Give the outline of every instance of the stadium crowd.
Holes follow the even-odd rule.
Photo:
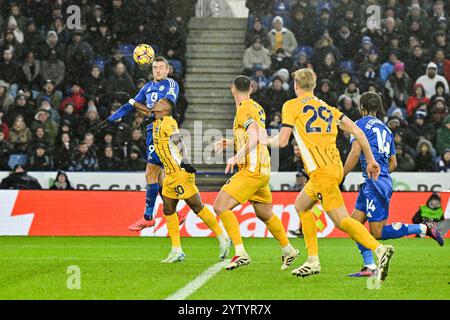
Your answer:
[[[327,103],[338,108],[352,120],[359,119],[358,102],[362,93],[368,91],[378,92],[383,98],[386,107],[382,117],[394,134],[398,161],[398,171],[411,171],[420,172],[429,171],[450,172],[450,118],[449,114],[450,98],[449,92],[450,70],[450,31],[447,23],[450,18],[450,3],[442,0],[371,0],[364,1],[341,0],[246,0],[250,13],[246,41],[246,50],[243,58],[244,72],[253,78],[253,98],[266,109],[268,130],[280,128],[282,107],[285,101],[295,97],[291,73],[298,68],[312,67],[318,75],[316,95]],[[281,163],[281,170],[288,171],[301,170],[302,165],[299,151],[293,140],[293,146],[282,155],[281,159],[293,159]],[[349,137],[340,133],[337,143],[344,161],[350,150]],[[372,4],[380,7],[380,22],[366,14],[366,9]]]
[[[102,1],[83,0],[75,1],[58,0],[38,1],[14,0],[0,0],[0,170],[9,170],[19,164],[28,170],[35,171],[65,170],[72,171],[92,171],[145,170],[145,140],[144,119],[137,114],[127,118],[100,133],[91,132],[90,128],[113,112],[138,91],[151,77],[151,66],[139,66],[133,62],[132,51],[137,44],[145,43],[151,44],[158,54],[166,56],[171,64],[170,76],[180,83],[180,95],[175,116],[181,124],[187,106],[183,85],[187,30],[187,22],[194,14],[195,0],[124,0]],[[81,29],[70,29],[71,14],[67,14],[67,6],[77,4],[81,12]]]

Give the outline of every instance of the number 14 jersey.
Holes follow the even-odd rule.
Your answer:
[[[290,100],[285,103],[282,110],[282,118],[283,126],[291,127],[296,141],[299,147],[305,169],[308,175],[319,168],[334,164],[342,166],[340,155],[336,145],[336,140],[338,132],[337,126],[344,115],[337,109],[328,105],[328,104],[316,97],[311,93],[307,93],[295,99]]]

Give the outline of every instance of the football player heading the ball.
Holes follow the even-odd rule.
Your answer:
[[[116,121],[128,115],[134,110],[142,114],[146,117],[150,117],[154,106],[164,101],[169,103],[175,106],[179,95],[179,87],[176,81],[168,77],[169,71],[169,63],[164,57],[156,57],[152,63],[152,68],[154,79],[143,86],[134,99],[130,99],[127,103],[120,107],[116,112],[100,123],[92,128],[95,130],[101,130]],[[153,212],[156,200],[163,178],[164,173],[162,169],[163,165],[154,149],[152,132],[153,130],[153,122],[146,127],[146,157],[147,163],[145,175],[146,179],[146,199],[144,217],[128,228],[133,231],[139,231],[145,228],[154,226],[155,222],[153,219]],[[180,216],[180,223],[185,220]],[[134,50],[137,51],[141,45]]]

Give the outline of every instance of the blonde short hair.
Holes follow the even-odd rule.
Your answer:
[[[306,91],[312,91],[315,89],[316,85],[317,77],[314,71],[310,68],[305,68],[297,70],[293,74],[293,76],[299,88],[300,88]]]

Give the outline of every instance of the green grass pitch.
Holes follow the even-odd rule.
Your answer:
[[[160,264],[160,260],[165,258],[170,248],[168,239],[137,237],[133,238],[103,237],[0,237],[0,299],[164,299],[186,285],[210,266],[218,262],[218,242],[211,238],[183,238],[182,241],[187,258],[185,262],[169,265]],[[280,251],[275,239],[243,239],[252,260],[250,265],[230,272],[222,270],[188,298],[201,300],[214,299],[404,299],[450,299],[450,246],[439,247],[432,239],[404,239],[389,241],[397,249],[391,264],[391,273],[380,289],[368,289],[366,279],[347,278],[348,273],[357,271],[362,264],[355,244],[349,239],[319,239],[322,274],[307,278],[296,278],[287,271],[280,271]],[[67,288],[67,268],[72,265],[79,266],[81,273],[81,290],[71,290]],[[301,257],[295,263],[295,268],[305,260],[304,240],[293,238],[293,245],[301,250]]]

